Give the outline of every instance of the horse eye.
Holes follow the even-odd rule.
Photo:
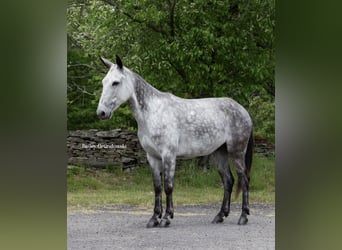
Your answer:
[[[119,84],[121,82],[117,81],[114,81],[112,84],[112,86],[115,86]]]

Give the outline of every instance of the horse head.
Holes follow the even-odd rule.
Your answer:
[[[100,119],[110,119],[114,111],[122,104],[128,100],[131,96],[134,90],[133,83],[126,73],[128,69],[124,67],[122,61],[119,56],[116,56],[116,65],[105,58],[101,57],[100,58],[103,63],[109,70],[105,77],[103,78],[102,83],[103,87],[101,97],[99,101],[97,110],[97,114]]]

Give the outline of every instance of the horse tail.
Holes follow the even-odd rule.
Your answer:
[[[250,135],[246,151],[245,156],[245,165],[248,184],[249,184],[250,178],[250,173],[252,165],[253,152],[254,142],[253,134],[253,130],[252,130]],[[242,189],[242,187],[241,178],[238,178],[238,181],[236,193],[236,197],[238,196]]]

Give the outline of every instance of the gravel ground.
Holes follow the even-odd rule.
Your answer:
[[[90,249],[94,250],[117,249],[213,249],[219,249],[246,250],[248,249],[259,250],[275,249],[275,207],[271,205],[256,204],[250,205],[251,213],[248,224],[244,226],[237,225],[238,220],[240,213],[240,204],[232,204],[230,214],[222,224],[211,224],[211,220],[214,218],[220,207],[219,203],[216,205],[211,205],[175,206],[175,216],[168,228],[146,228],[146,224],[152,214],[152,209],[141,208],[130,206],[115,206],[99,207],[88,210],[68,212],[67,220],[68,224],[68,250]]]

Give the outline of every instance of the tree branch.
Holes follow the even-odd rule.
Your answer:
[[[70,67],[86,67],[92,69],[97,70],[99,69],[95,67],[87,64],[71,64],[67,65],[68,69]]]
[[[163,29],[161,25],[157,25],[151,22],[139,19],[135,17],[131,14],[123,10],[120,4],[112,0],[100,0],[110,5],[115,7],[124,15],[131,19],[132,21],[137,23],[144,24],[149,28],[156,32],[166,36],[167,34],[167,32]]]
[[[171,0],[167,0],[169,7],[170,21],[169,26],[170,24],[170,34],[173,38],[175,35],[175,12],[176,0],[172,0],[172,3]]]
[[[84,88],[82,88],[77,84],[73,82],[68,82],[67,87],[72,89],[74,87],[79,91],[82,93],[93,96],[96,96],[96,94],[88,92],[85,87],[86,86],[81,86]]]
[[[183,68],[179,67],[170,60],[168,60],[170,64],[176,71],[186,84],[188,81],[188,80],[185,72]]]

